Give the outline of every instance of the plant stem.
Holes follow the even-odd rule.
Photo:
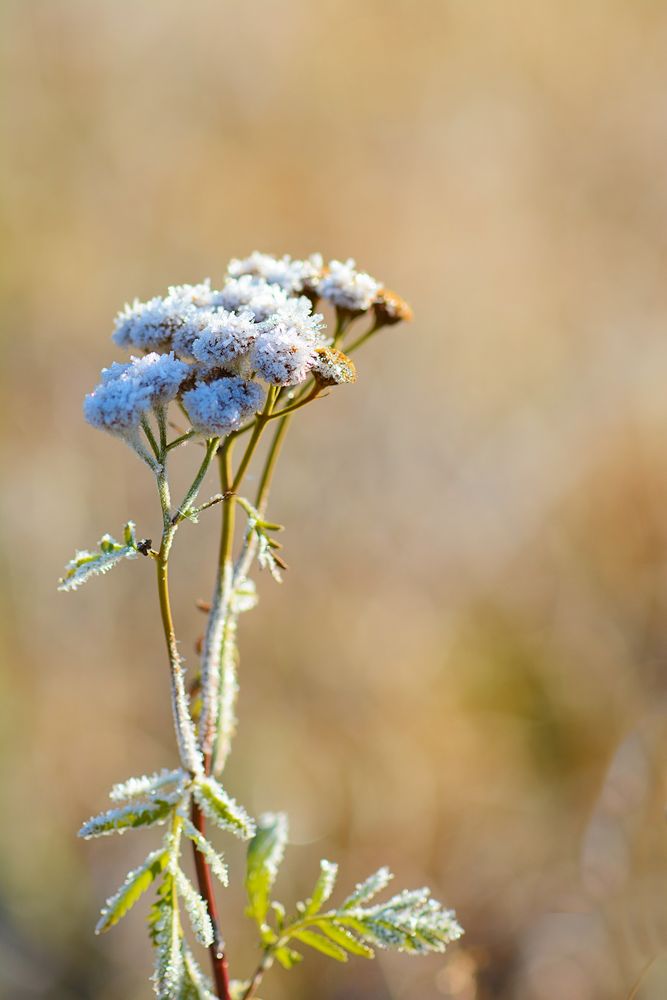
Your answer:
[[[385,325],[380,321],[376,320],[367,331],[362,334],[348,346],[346,348],[345,353],[349,355],[356,350],[380,329]]]
[[[201,667],[202,709],[200,723],[200,742],[208,774],[218,723],[222,642],[233,589],[233,550],[235,515],[235,503],[223,501],[220,547],[216,579],[202,652]],[[233,499],[230,487],[233,438],[228,438],[218,452],[222,495]]]
[[[175,526],[187,516],[190,506],[196,497],[209,466],[217,450],[219,438],[211,438],[207,443],[205,456],[195,477],[183,500],[172,518],[172,522]]]
[[[204,857],[193,843],[194,858],[198,885],[200,893],[206,903],[213,928],[213,941],[209,949],[214,982],[217,995],[221,1000],[231,1000],[228,965],[225,950],[225,946],[219,930],[219,921],[211,875],[209,867]],[[203,812],[194,800],[191,811],[192,823],[202,836],[205,836],[205,822]]]
[[[291,413],[281,418],[268,451],[263,471],[261,476],[256,498],[255,506],[261,514],[265,513],[273,474],[275,470],[275,466],[291,420]]]
[[[240,486],[260,439],[263,430],[269,418],[277,395],[277,391],[274,387],[270,387],[268,391],[264,407],[262,411],[258,416],[251,437],[234,478],[231,488],[232,492],[237,492]]]
[[[169,595],[168,570],[169,554],[176,528],[172,523],[170,512],[169,489],[164,470],[158,477],[158,487],[163,515],[163,532],[161,546],[156,560],[158,592],[161,616],[170,666],[171,678],[172,709],[177,740],[182,764],[191,774],[201,770],[201,759],[197,748],[194,728],[188,707],[188,701],[185,689],[183,670],[175,633]]]
[[[243,1000],[251,1000],[251,998],[255,996],[256,991],[261,983],[264,975],[270,966],[271,962],[269,957],[266,953],[255,971],[243,996]]]

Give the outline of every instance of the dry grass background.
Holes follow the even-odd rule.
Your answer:
[[[171,282],[220,277],[226,258],[252,250],[351,255],[413,302],[416,321],[372,344],[360,364],[360,383],[333,396],[293,428],[271,513],[286,524],[290,574],[282,589],[262,579],[261,610],[244,623],[241,727],[229,774],[230,787],[253,810],[288,807],[295,841],[280,886],[288,901],[309,885],[319,855],[337,858],[349,883],[386,860],[404,885],[428,881],[457,910],[469,933],[445,959],[388,958],[343,969],[314,956],[298,971],[269,979],[265,993],[273,1000],[620,1000],[667,939],[664,806],[667,494],[667,111],[667,7],[658,1],[298,0],[115,2],[4,0],[0,9],[3,104],[1,175],[3,468],[0,893],[0,994],[10,1000],[132,1000],[147,996],[148,946],[136,915],[99,943],[90,935],[96,907],[153,835],[83,845],[72,836],[79,821],[101,806],[112,780],[173,761],[164,661],[148,565],[126,566],[74,596],[57,595],[53,584],[70,552],[134,516],[144,534],[156,533],[158,517],[149,477],[124,448],[83,425],[80,400],[113,353],[108,338],[113,313],[128,297],[153,295]],[[190,651],[199,624],[187,601],[210,590],[214,519],[179,535],[176,575],[183,648]],[[236,974],[253,963],[248,926],[227,917],[225,924]],[[667,963],[657,959],[637,996],[659,1000],[667,994]],[[224,914],[241,913],[239,877],[222,902]]]

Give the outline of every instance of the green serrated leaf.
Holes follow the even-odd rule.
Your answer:
[[[195,889],[193,885],[181,870],[177,869],[175,875],[178,893],[182,899],[194,933],[198,941],[207,949],[213,942],[213,928],[206,902]]]
[[[255,825],[244,809],[231,798],[220,784],[212,776],[202,777],[198,778],[193,787],[194,796],[204,813],[221,828],[228,830],[242,839],[248,839],[254,836],[255,830]]]
[[[274,953],[275,958],[283,968],[288,970],[303,960],[303,956],[298,952],[288,947],[284,946],[277,949]]]
[[[357,885],[354,891],[343,903],[340,908],[342,910],[353,908],[365,903],[387,886],[393,877],[392,874],[387,867],[382,867],[376,872],[361,883]]]
[[[215,849],[211,843],[198,831],[186,817],[183,824],[183,830],[186,835],[195,845],[197,849],[203,856],[207,862],[211,871],[215,876],[224,886],[228,886],[228,872],[227,867],[222,860],[221,856]]]
[[[248,847],[246,878],[245,882],[249,903],[248,913],[261,926],[265,921],[269,908],[270,894],[283,858],[288,834],[287,818],[285,814],[264,814],[258,822],[256,832]]]
[[[150,853],[140,867],[128,873],[123,884],[117,892],[107,900],[95,930],[96,935],[105,932],[117,923],[132,907],[141,896],[162,872],[166,866],[169,856],[169,851],[164,849]]]
[[[304,911],[305,915],[308,916],[318,913],[322,906],[330,897],[334,888],[338,871],[338,865],[323,859],[320,863],[320,874],[314,888],[311,898],[307,901]]]
[[[340,962],[346,962],[348,958],[346,951],[331,940],[309,930],[303,929],[304,930],[293,931],[291,937],[295,938],[304,944]]]
[[[353,954],[370,959],[374,958],[374,951],[365,944],[360,941],[348,931],[332,922],[328,921],[323,921],[316,924],[319,930],[337,944]]]
[[[151,912],[149,919],[150,935],[156,951],[156,960],[153,981],[158,1000],[174,1000],[183,996],[185,981],[185,963],[182,942],[182,934],[177,903],[177,896],[174,876],[167,871],[160,888],[158,899]]]
[[[137,543],[136,536],[136,524],[132,521],[128,521],[124,527],[124,542],[126,546],[136,548]]]
[[[109,835],[116,832],[121,833],[128,829],[151,826],[164,822],[173,810],[176,798],[165,797],[145,802],[135,802],[119,808],[109,810],[89,819],[78,832],[78,836],[87,839],[94,837]]]

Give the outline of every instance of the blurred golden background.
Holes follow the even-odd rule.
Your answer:
[[[83,424],[81,404],[103,365],[121,356],[109,340],[113,314],[128,299],[160,293],[169,283],[221,278],[227,259],[253,250],[349,256],[411,301],[416,322],[381,335],[359,358],[359,379],[294,423],[269,512],[283,523],[290,571],[282,589],[262,576],[260,609],[243,622],[240,725],[227,783],[250,810],[288,809],[293,841],[278,887],[288,904],[310,888],[320,856],[340,860],[342,889],[386,861],[403,887],[427,882],[458,914],[468,934],[445,958],[384,957],[343,967],[312,954],[295,972],[270,974],[261,993],[274,1000],[625,1000],[645,971],[636,998],[662,1000],[667,995],[664,786],[667,541],[667,4],[646,1],[285,0],[91,3],[79,0],[3,0],[0,11],[3,104],[0,223],[2,247],[2,676],[0,680],[0,995],[9,1000],[139,1000],[150,995],[145,906],[100,941],[91,935],[98,906],[155,840],[154,830],[90,844],[74,839],[79,822],[103,807],[111,782],[174,762],[166,667],[149,564],[126,565],[74,595],[57,594],[55,582],[71,553],[133,517],[141,535],[156,535],[159,518],[151,477],[127,449]],[[200,624],[192,602],[211,590],[217,517],[178,534],[174,571],[178,628],[189,660]],[[233,886],[220,900],[234,975],[248,975],[255,958],[251,925],[242,918],[241,848],[232,843]]]

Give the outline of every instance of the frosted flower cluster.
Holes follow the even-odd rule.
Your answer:
[[[344,262],[333,260],[317,285],[317,291],[320,297],[329,301],[339,308],[353,312],[362,312],[370,308],[375,302],[382,288],[381,284],[368,274],[357,270],[355,261],[351,258]]]
[[[194,431],[208,437],[222,437],[236,430],[262,408],[267,387],[295,387],[312,376],[321,387],[354,381],[354,364],[340,352],[330,353],[332,341],[326,337],[324,317],[313,310],[318,299],[355,315],[373,309],[385,311],[387,323],[395,322],[396,309],[379,282],[356,268],[354,260],[331,261],[327,267],[318,253],[302,260],[253,252],[247,259],[231,259],[221,289],[213,288],[209,279],[194,285],[170,286],[166,295],[126,305],[116,318],[112,338],[118,346],[138,353],[126,364],[115,363],[102,371],[101,382],[84,402],[85,418],[94,426],[116,434],[135,444],[136,428],[151,414],[177,398],[189,417]]]
[[[86,397],[84,404],[84,414],[89,423],[96,427],[124,435],[137,426],[150,409],[164,405],[174,399],[188,374],[189,366],[170,352],[166,354],[151,353],[139,358],[133,357],[129,363],[114,363],[108,368],[102,370],[100,383],[92,393]]]

